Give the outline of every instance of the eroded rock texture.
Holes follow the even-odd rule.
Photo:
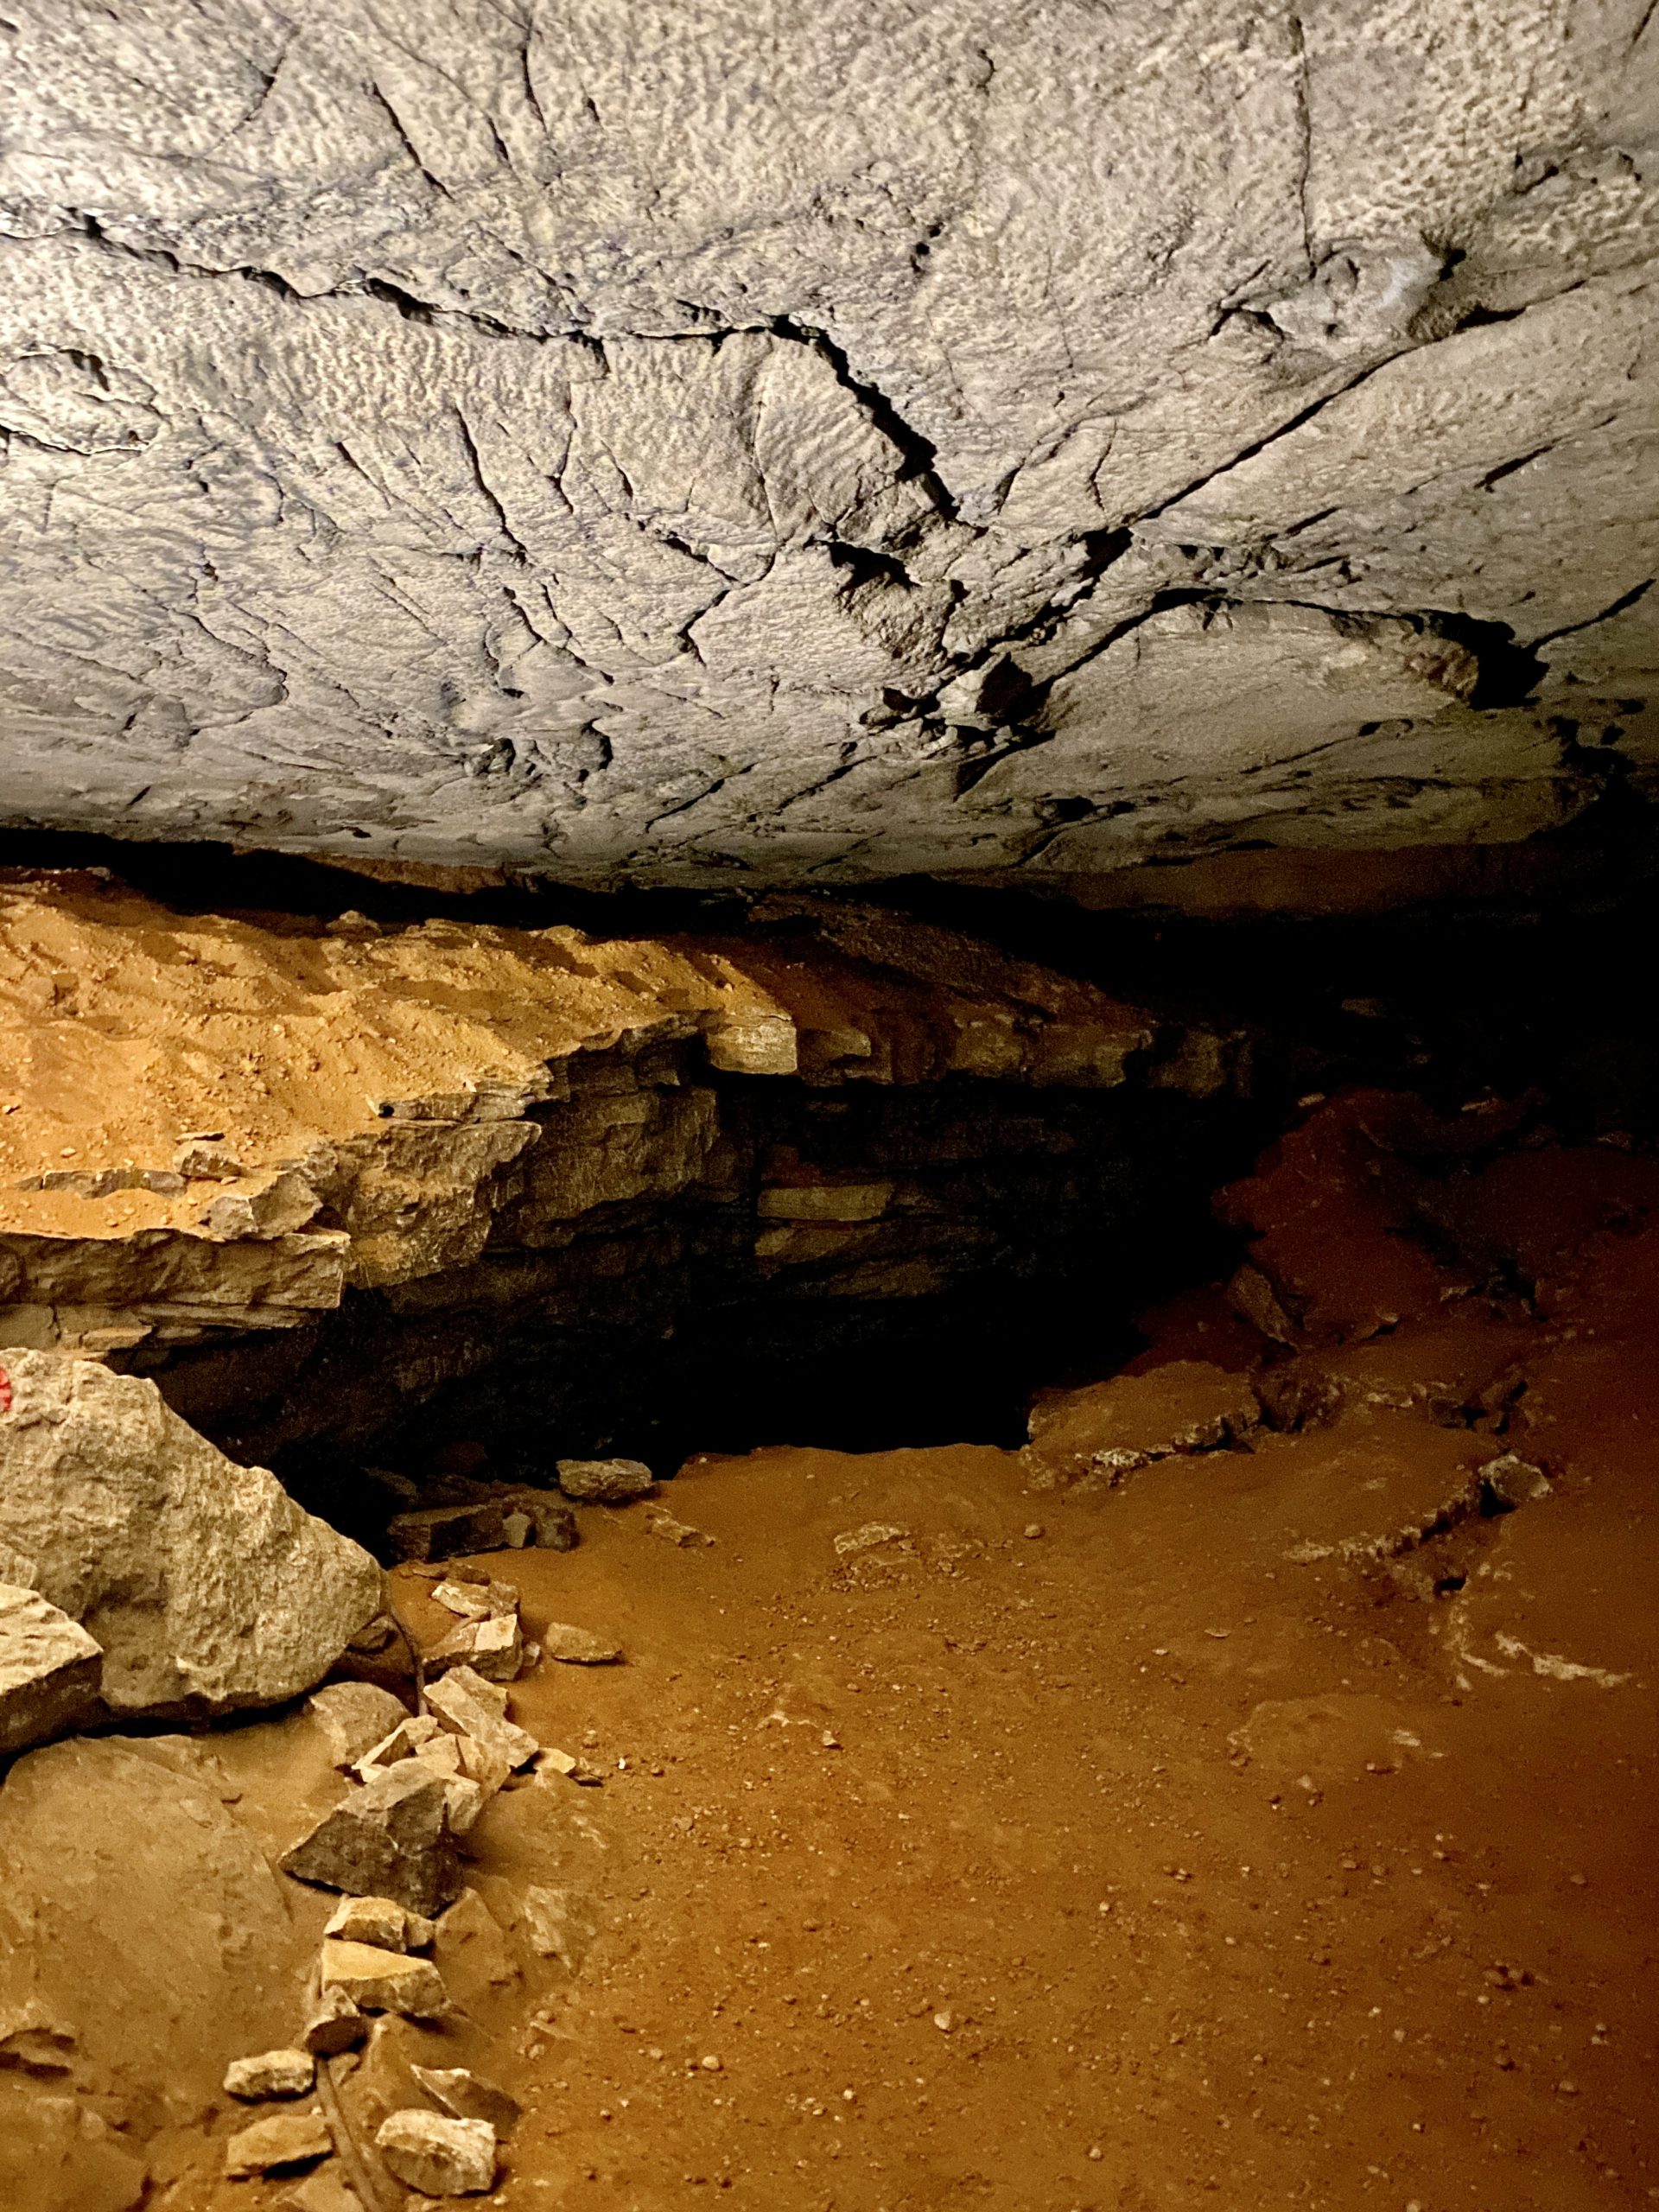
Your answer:
[[[1077,0],[18,0],[0,36],[0,634],[10,819],[441,861],[510,862],[589,880],[848,879],[918,869],[1076,874],[1234,841],[1351,846],[1516,839],[1654,769],[1656,330],[1659,21],[1643,0],[1084,5]]]

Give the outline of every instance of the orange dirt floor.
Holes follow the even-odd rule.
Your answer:
[[[1365,1173],[1367,1135],[1327,1118],[1236,1198],[1279,1299],[1321,1270],[1324,1340],[1279,1350],[1256,1375],[1280,1425],[1064,1486],[1033,1456],[968,1446],[859,1456],[784,1447],[688,1465],[662,1502],[713,1544],[665,1543],[644,1506],[586,1512],[581,1548],[490,1560],[519,1589],[528,1634],[556,1619],[613,1635],[625,1664],[541,1667],[512,1688],[513,1718],[604,1771],[598,1789],[544,1776],[499,1798],[474,1833],[472,1880],[497,1919],[447,1971],[460,2012],[444,2026],[397,2023],[339,2090],[371,2138],[388,2066],[474,2063],[524,2101],[490,2203],[518,2212],[646,2212],[715,2201],[766,2212],[1161,2212],[1202,2206],[1433,2212],[1601,2212],[1659,2201],[1659,1794],[1656,1794],[1659,1435],[1653,1163],[1607,1152],[1524,1151],[1438,1185],[1436,1238],[1400,1242],[1397,1150]],[[1263,1341],[1200,1299],[1172,1313],[1140,1373],[1175,1359],[1240,1370]],[[198,2165],[152,2193],[167,2212],[276,2208],[291,2183],[215,2182]],[[556,1899],[556,1958],[524,1948],[526,1884]],[[1451,1189],[1465,1246],[1497,1246],[1494,1290],[1446,1255]],[[419,1637],[449,1624],[404,1568],[397,1602]],[[1382,1285],[1391,1310],[1356,1325],[1330,1314]],[[258,1724],[217,1738],[226,1762],[257,1758]],[[1523,1471],[1482,1478],[1505,1452]]]

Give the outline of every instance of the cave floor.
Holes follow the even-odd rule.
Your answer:
[[[1116,1491],[1029,1491],[1014,1454],[960,1447],[856,1457],[782,1448],[688,1467],[667,1497],[714,1545],[671,1548],[637,1509],[590,1515],[577,1553],[503,1557],[533,1630],[550,1616],[614,1633],[628,1654],[620,1668],[543,1667],[512,1693],[525,1726],[602,1764],[602,1789],[508,1796],[582,1832],[567,1866],[599,1930],[577,1973],[539,1993],[480,1991],[460,2031],[398,2025],[410,2056],[477,2063],[524,2101],[493,2204],[644,2209],[700,2201],[870,2212],[969,2202],[1004,2209],[1316,2204],[1515,2212],[1638,2204],[1657,2196],[1651,1966],[1659,1893],[1653,1705],[1635,1686],[1512,1670],[1458,1688],[1445,1652],[1452,1593],[1417,1595],[1337,1563],[1287,1561],[1294,1530],[1252,1452],[1166,1461]],[[481,1888],[512,1894],[545,1840],[507,1820],[480,1848]],[[1608,1619],[1604,1590],[1577,1621],[1582,1660],[1656,1627]],[[1452,1533],[1462,1571],[1523,1515]],[[280,2185],[220,2183],[213,2206],[281,2202]],[[838,1556],[834,1538],[874,1522],[909,1532]],[[1628,1531],[1611,1510],[1598,1539],[1615,1567]],[[419,1623],[419,1586],[403,1573],[401,1605]]]

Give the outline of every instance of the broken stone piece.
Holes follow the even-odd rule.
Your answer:
[[[315,2085],[315,2059],[310,2052],[298,2048],[283,2048],[232,2062],[225,2075],[223,2086],[228,2094],[242,2101],[255,2101],[270,2098],[287,2098],[308,2094]]]
[[[465,2068],[434,2069],[412,2064],[412,2076],[443,2112],[453,2118],[486,2121],[500,2135],[506,2133],[521,2116],[521,2107],[513,2096]]]
[[[401,1701],[391,1693],[368,1682],[352,1681],[327,1684],[308,1699],[306,1709],[323,1729],[330,1745],[332,1764],[341,1770],[347,1770],[410,1717]]]
[[[187,1180],[236,1180],[247,1171],[216,1141],[206,1139],[187,1139],[180,1143],[172,1162],[173,1172]]]
[[[619,1504],[651,1494],[656,1484],[649,1466],[636,1460],[620,1459],[588,1460],[560,1459],[556,1464],[560,1486],[566,1496],[580,1502]]]
[[[0,1581],[0,1757],[81,1727],[98,1713],[103,1654],[98,1643],[64,1612],[35,1591]]]
[[[379,2127],[375,2140],[390,2171],[408,2186],[440,2197],[486,2193],[493,2186],[497,2161],[496,2130],[485,2120],[459,2119],[412,2108],[392,2113]]]
[[[904,1541],[911,1537],[912,1531],[903,1526],[871,1522],[837,1534],[834,1539],[834,1548],[838,1556],[844,1556],[890,1543]]]
[[[255,2122],[229,2139],[226,2145],[226,2172],[232,2177],[245,2177],[309,2163],[329,2155],[334,2147],[332,2132],[320,2112],[276,2114]]]
[[[445,1796],[450,1833],[458,1837],[467,1834],[475,1823],[487,1801],[487,1794],[478,1783],[465,1777],[458,1776],[445,1783]]]
[[[338,1938],[401,1953],[429,1948],[435,1933],[435,1923],[425,1916],[412,1913],[392,1899],[378,1897],[352,1897],[342,1900],[325,1925],[325,1937]]]
[[[513,1771],[531,1763],[540,1748],[534,1738],[504,1718],[505,1695],[465,1665],[455,1667],[426,1688],[427,1704],[446,1728],[456,1734],[466,1736],[505,1759]],[[501,1706],[493,1701],[500,1695]]]
[[[541,1754],[541,1761],[556,1772],[580,1784],[595,1785],[602,1782],[603,1777],[600,1770],[558,1748],[546,1747]]]
[[[435,1561],[467,1554],[505,1548],[504,1507],[494,1500],[417,1510],[397,1515],[388,1524],[387,1537],[395,1558],[405,1561]]]
[[[365,2212],[361,2198],[332,2168],[324,2167],[293,2185],[277,2200],[280,2212]]]
[[[450,1579],[436,1583],[430,1593],[435,1601],[450,1611],[471,1621],[487,1619],[500,1608],[493,1604],[491,1595],[492,1585]]]
[[[427,1675],[442,1674],[454,1665],[467,1665],[485,1679],[504,1682],[517,1680],[524,1667],[524,1647],[520,1625],[516,1615],[499,1615],[464,1621],[423,1655]]]
[[[649,1518],[646,1524],[651,1534],[661,1540],[680,1548],[712,1545],[715,1540],[710,1535],[690,1524],[678,1520],[665,1511],[658,1511]]]
[[[525,1543],[539,1548],[565,1553],[575,1548],[580,1540],[575,1517],[558,1491],[527,1484],[491,1485],[491,1495],[504,1510],[504,1531],[508,1543],[516,1548]],[[521,1520],[530,1523],[523,1536],[514,1535],[513,1523]]]
[[[587,1665],[615,1663],[622,1659],[621,1649],[594,1633],[567,1624],[550,1623],[542,1634],[542,1647],[546,1656],[561,1662]]]
[[[444,1782],[410,1759],[371,1775],[280,1860],[283,1870],[299,1879],[358,1896],[385,1896],[413,1912],[431,1917],[454,1897],[461,1885],[453,1837],[449,1832]]]
[[[373,1945],[328,1937],[323,1942],[319,1974],[323,1992],[341,1991],[360,2012],[391,2012],[421,2018],[435,2017],[442,2011],[445,2000],[443,1980],[433,1961],[410,1954],[392,1952]]]
[[[426,1714],[410,1715],[404,1713],[390,1732],[363,1753],[355,1763],[353,1770],[365,1783],[374,1774],[412,1756],[441,1732],[437,1723]]]
[[[366,2038],[370,2022],[344,1987],[324,1988],[315,1980],[299,2041],[303,2048],[317,2056],[332,2056],[359,2047]]]

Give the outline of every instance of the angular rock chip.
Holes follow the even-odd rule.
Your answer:
[[[486,2121],[500,2135],[505,2134],[521,2116],[521,2106],[512,2095],[465,2068],[433,2069],[412,2064],[412,2076],[445,2113],[454,2118]]]
[[[590,1460],[561,1459],[556,1463],[560,1487],[567,1497],[585,1503],[619,1504],[651,1494],[656,1484],[650,1468],[638,1460],[618,1459]]]
[[[379,1897],[353,1897],[344,1899],[325,1925],[325,1937],[342,1939],[402,1954],[429,1948],[436,1930],[431,1919],[410,1912],[391,1899]]]
[[[660,1540],[681,1548],[709,1546],[715,1542],[714,1537],[690,1524],[680,1521],[664,1511],[658,1511],[649,1518],[646,1524],[650,1533]]]
[[[568,1624],[550,1623],[542,1634],[542,1648],[546,1656],[560,1662],[587,1665],[615,1663],[622,1659],[621,1648],[593,1632]]]
[[[477,1744],[505,1758],[512,1770],[531,1764],[540,1748],[534,1738],[504,1717],[505,1696],[467,1666],[458,1666],[426,1688],[426,1702],[445,1727],[455,1734],[472,1738]]]
[[[313,2054],[302,2049],[283,2048],[235,2061],[227,2068],[223,2086],[229,2094],[248,2102],[307,2094],[315,2084],[315,2067]]]
[[[351,1681],[327,1684],[312,1694],[305,1707],[322,1727],[330,1745],[332,1763],[342,1771],[347,1770],[410,1717],[403,1703],[391,1693],[368,1682]]]
[[[282,1869],[296,1878],[358,1896],[385,1897],[429,1918],[453,1898],[461,1886],[442,1781],[411,1759],[377,1773],[350,1794],[281,1860]]]
[[[405,1561],[435,1561],[468,1554],[505,1548],[503,1506],[498,1502],[487,1501],[413,1510],[395,1516],[387,1526],[387,1537],[396,1559]]]
[[[83,1726],[100,1710],[99,1691],[103,1655],[98,1643],[70,1618],[36,1592],[0,1581],[0,1757]]]
[[[391,2172],[410,2187],[439,2197],[482,2194],[493,2188],[498,2160],[494,2127],[483,2120],[451,2118],[414,2108],[392,2113],[379,2128],[374,2139]]]
[[[435,2017],[444,2009],[445,1993],[442,1975],[431,1961],[411,1955],[388,1951],[375,1946],[330,1938],[323,1942],[319,1974],[323,1992],[342,1992],[362,2012],[391,2012],[422,2018]]]
[[[836,1555],[843,1556],[893,1543],[905,1541],[912,1536],[912,1530],[903,1526],[871,1522],[837,1534],[833,1540]]]
[[[229,2139],[226,2145],[225,2171],[232,2177],[246,2177],[313,2162],[330,2154],[334,2147],[331,2131],[321,2113],[312,2112],[274,2115],[254,2123]]]
[[[352,1770],[365,1783],[375,1774],[413,1756],[442,1732],[438,1723],[426,1714],[409,1715],[404,1712],[389,1733],[370,1746],[355,1762]]]
[[[39,1592],[81,1624],[104,1651],[101,1695],[122,1714],[234,1709],[285,1700],[315,1684],[382,1604],[383,1574],[368,1554],[297,1506],[268,1471],[230,1461],[168,1408],[153,1382],[73,1357],[26,1351],[8,1354],[13,1404],[0,1418],[5,1479],[0,1492],[0,1540],[35,1560]]]
[[[314,1978],[314,1985],[308,1997],[306,2018],[299,2040],[302,2047],[317,2056],[333,2056],[360,2046],[368,2035],[370,2021],[343,1986],[321,1987],[319,1978]]]
[[[517,1680],[523,1669],[524,1654],[521,1630],[517,1616],[495,1616],[464,1621],[423,1656],[429,1677],[456,1665],[467,1665],[486,1680],[505,1682]]]
[[[356,2192],[330,2168],[323,2168],[308,2176],[285,2191],[277,2201],[280,2212],[365,2212],[362,2201]]]

